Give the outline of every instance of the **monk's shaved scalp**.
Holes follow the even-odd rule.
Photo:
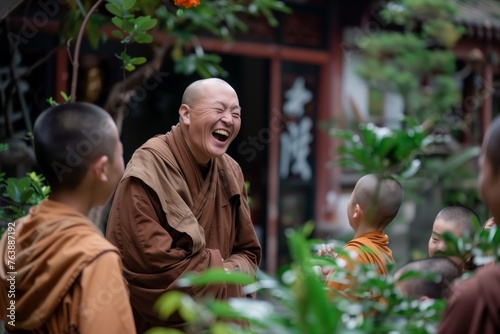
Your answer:
[[[182,104],[185,104],[191,107],[195,105],[198,100],[200,96],[203,96],[203,86],[209,84],[223,84],[228,86],[232,88],[227,82],[221,79],[217,78],[210,78],[198,80],[190,84],[186,89],[183,95]]]
[[[66,189],[71,190],[77,188],[84,177],[91,163],[101,156],[107,156],[112,162],[114,155],[114,150],[116,143],[116,131],[112,119],[108,113],[100,107],[87,103],[68,103],[52,107],[44,111],[37,119],[34,126],[34,148],[38,167],[53,190]]]
[[[374,174],[369,174],[362,177],[356,184],[353,194],[353,205],[359,205],[366,215],[368,220],[375,228],[385,228],[394,218],[398,212],[403,200],[403,190],[401,185],[397,180],[388,177],[384,177]]]
[[[458,226],[462,228],[470,234],[474,233],[474,222],[480,222],[477,214],[468,208],[461,206],[451,206],[443,209],[437,214],[436,219],[440,219],[447,222],[451,223],[455,226]]]
[[[417,299],[424,296],[435,299],[443,299],[447,298],[449,290],[455,280],[459,278],[462,274],[461,269],[452,261],[446,257],[431,257],[412,261],[402,267],[396,272],[395,277],[401,277],[405,272],[413,271],[421,273],[425,275],[425,273],[430,273],[440,275],[438,280],[427,279],[424,277],[409,278],[399,282],[404,286],[403,291],[408,297]]]
[[[490,162],[494,176],[498,175],[500,171],[500,150],[498,146],[500,142],[500,116],[497,116],[493,121],[488,130],[485,140],[487,140],[486,144],[483,149],[484,149],[484,153],[488,161]]]

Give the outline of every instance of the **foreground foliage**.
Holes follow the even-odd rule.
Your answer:
[[[257,293],[258,299],[233,299],[226,302],[210,299],[196,300],[189,296],[174,291],[166,294],[158,301],[156,306],[160,317],[165,319],[177,309],[191,327],[185,333],[399,333],[435,333],[445,306],[444,300],[411,300],[402,296],[396,288],[392,277],[382,277],[376,274],[372,268],[367,266],[357,266],[353,272],[347,273],[341,264],[335,262],[334,258],[320,257],[311,252],[311,247],[319,241],[308,239],[313,226],[309,223],[299,230],[290,230],[287,234],[292,261],[289,267],[277,279],[262,272],[254,279],[240,273],[227,273],[222,270],[212,269],[200,275],[189,275],[185,277],[184,284],[194,285],[220,283],[240,283],[247,293]],[[495,227],[489,230],[479,229],[473,238],[455,239],[452,235],[445,234],[450,254],[463,254],[473,252],[477,266],[499,258],[500,231]],[[335,280],[343,280],[348,273],[356,277],[357,284],[350,292],[355,298],[331,291],[325,285],[316,266],[335,268]],[[181,333],[176,330],[156,328],[147,332],[149,334]],[[409,272],[401,276],[401,280],[422,276],[426,273]],[[367,292],[380,296],[383,302],[366,297]],[[248,324],[242,327],[241,322]]]

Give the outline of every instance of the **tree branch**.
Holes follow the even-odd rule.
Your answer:
[[[131,94],[126,94],[133,90],[138,86],[142,84],[144,80],[152,76],[156,72],[160,70],[167,49],[169,44],[166,41],[161,44],[153,47],[154,56],[152,60],[143,65],[121,81],[114,84],[109,94],[104,107],[111,115],[117,124],[120,131],[121,129],[121,120],[124,109],[124,105],[127,103],[129,98],[130,100]]]
[[[78,79],[79,59],[79,54],[84,33],[87,24],[91,16],[104,1],[105,0],[98,0],[91,8],[85,17],[83,21],[78,34],[74,52],[73,63],[72,61],[73,69],[71,89],[71,97],[70,101],[75,103],[76,99],[76,91]]]

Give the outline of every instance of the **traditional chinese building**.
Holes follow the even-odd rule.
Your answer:
[[[353,95],[362,109],[368,97],[353,72],[353,60],[347,52],[356,34],[369,34],[382,26],[372,11],[373,0],[332,1],[328,0],[287,0],[294,13],[279,15],[280,26],[274,30],[260,20],[249,21],[249,32],[230,43],[208,37],[199,38],[205,51],[219,53],[223,57],[222,65],[230,75],[226,79],[238,92],[242,109],[242,129],[228,152],[240,163],[249,183],[253,219],[265,251],[263,268],[272,274],[288,259],[288,253],[285,235],[286,229],[297,227],[313,219],[318,229],[333,237],[338,229],[345,225],[343,207],[346,198],[342,190],[343,184],[352,186],[353,182],[337,168],[331,166],[335,153],[334,143],[322,127],[322,123],[350,112],[349,106]],[[60,99],[59,91],[69,91],[70,63],[65,48],[54,49],[58,44],[58,16],[42,6],[28,20],[19,11],[5,22],[0,49],[7,50],[8,32],[22,32],[27,41],[18,40],[19,60],[4,53],[0,59],[0,84],[3,107],[14,71],[25,71],[50,54],[51,58],[24,78],[17,90],[11,109],[1,111],[11,117],[0,120],[4,132],[0,134],[0,139],[19,134],[20,129],[29,129],[30,123],[47,104],[44,100],[50,97]],[[177,111],[184,88],[197,77],[184,77],[170,72],[171,64],[166,60],[157,73],[136,86],[135,93],[123,119],[122,137],[126,159],[149,137],[167,131],[178,119]],[[484,84],[484,103],[482,109],[483,128],[491,118],[496,91],[491,81],[497,70],[496,62],[500,25],[493,15],[485,22],[473,9],[462,7],[460,20],[469,28],[469,36],[456,47],[460,59],[470,59],[470,51],[475,48],[480,49]],[[86,44],[82,51],[82,80],[79,95],[86,100],[102,104],[104,96],[123,73],[115,56],[121,49],[119,43],[110,41],[95,52]],[[154,41],[161,44],[167,37],[157,33]],[[468,87],[468,93],[474,93],[474,88]],[[29,110],[29,116],[18,110]],[[399,103],[396,98],[391,105]]]

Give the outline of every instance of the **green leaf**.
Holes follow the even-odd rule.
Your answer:
[[[133,65],[129,63],[129,64],[124,65],[124,69],[130,72],[135,70],[136,67]]]
[[[197,318],[198,317],[197,308],[196,302],[189,296],[187,295],[183,295],[182,297],[181,295],[180,305],[178,311],[183,320],[189,323],[190,322],[194,322]]]
[[[111,19],[113,24],[119,28],[122,28],[123,26],[123,20],[120,18],[115,16]]]
[[[29,189],[25,189],[21,194],[20,199],[20,204],[22,205],[26,203],[31,197],[35,192],[35,190],[31,188],[27,188]]]
[[[17,185],[13,179],[9,178],[7,181],[7,185],[6,190],[8,196],[13,202],[18,203],[20,202],[20,192],[17,186]]]
[[[112,14],[118,17],[122,17],[123,14],[121,9],[118,5],[113,2],[114,3],[107,3],[105,6],[106,9]]]
[[[113,30],[112,33],[112,35],[118,39],[124,39],[124,36],[122,32],[118,30]]]
[[[57,106],[59,103],[56,102],[53,97],[51,97],[46,100],[49,104],[51,106]]]
[[[135,36],[135,41],[140,44],[143,44],[150,43],[153,41],[153,37],[151,35],[144,33],[138,33],[136,37]]]
[[[181,304],[182,292],[178,291],[169,291],[160,296],[160,297],[155,304],[154,308],[158,311],[159,317],[161,320],[165,320],[169,318],[172,314],[178,310]]]
[[[136,33],[135,28],[134,18],[132,17],[133,18],[125,17],[123,21],[122,29],[129,34],[133,34]]]
[[[146,62],[147,60],[147,58],[143,57],[134,57],[136,58],[132,58],[131,57],[130,62],[135,65],[140,65]]]
[[[72,97],[68,95],[63,91],[60,92],[61,98],[62,96],[65,102],[69,102],[71,98]]]
[[[122,4],[124,9],[125,10],[127,11],[131,9],[135,6],[136,2],[136,0],[122,0]]]
[[[151,19],[151,17],[149,16],[143,17],[145,16],[141,16],[136,19],[137,30],[143,31],[146,31],[152,29],[157,23],[157,19]]]
[[[129,63],[131,58],[125,51],[122,51],[120,54],[120,59],[125,63]]]
[[[190,286],[227,283],[225,284],[237,284],[244,285],[249,284],[255,282],[255,278],[249,275],[242,272],[234,271],[227,271],[222,268],[210,268],[203,273],[199,274],[190,273],[185,276],[178,281],[178,285],[182,287]]]

